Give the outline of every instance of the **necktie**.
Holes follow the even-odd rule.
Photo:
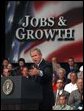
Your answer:
[[[60,90],[58,90],[56,96],[56,106],[58,104],[59,96]]]

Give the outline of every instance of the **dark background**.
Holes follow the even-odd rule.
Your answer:
[[[1,63],[4,58],[5,56],[5,1],[1,2],[3,1],[0,1],[0,59],[1,59],[0,61]]]

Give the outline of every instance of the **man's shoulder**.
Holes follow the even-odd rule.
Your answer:
[[[78,95],[79,93],[78,89],[77,89],[73,91],[72,90],[71,94]]]
[[[57,105],[53,107],[53,110],[57,110],[61,108],[61,106],[59,105]]]
[[[73,108],[71,106],[67,105],[66,104],[66,109],[69,110],[73,110]]]
[[[70,94],[70,93],[64,90],[63,89],[63,94],[66,94],[64,95],[69,96]]]
[[[42,65],[45,66],[52,66],[52,63],[47,61],[43,59],[41,63],[40,62],[41,67]]]

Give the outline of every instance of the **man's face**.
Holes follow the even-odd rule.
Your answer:
[[[58,72],[59,78],[62,78],[60,79],[64,78],[65,75],[63,70],[59,70],[59,74]]]
[[[66,99],[63,95],[63,98],[62,95],[59,99],[60,106],[61,105],[65,105],[66,103]]]
[[[8,76],[9,76],[8,68],[4,68],[3,71],[3,75],[7,77]]]
[[[83,89],[83,79],[79,79],[77,82],[77,85],[78,89]]]
[[[61,90],[63,87],[64,86],[63,81],[59,81],[61,82],[57,81],[57,86],[56,84],[57,88],[57,89]]]
[[[41,60],[42,56],[40,53],[35,50],[36,51],[32,51],[31,53],[31,57],[34,63],[39,64]]]
[[[68,62],[69,65],[72,66],[74,65],[74,60],[73,59],[69,59]]]
[[[24,67],[22,71],[23,76],[27,76],[28,74],[28,68],[26,67]]]
[[[22,67],[24,66],[24,62],[23,61],[19,61],[19,66]]]
[[[7,66],[8,65],[8,61],[6,60],[3,61],[3,66]]]
[[[70,79],[72,82],[76,82],[77,78],[76,74],[75,73],[71,73],[70,75]]]
[[[12,69],[12,64],[8,64],[8,66],[7,67],[10,72]]]

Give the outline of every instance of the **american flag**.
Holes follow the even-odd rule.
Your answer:
[[[24,42],[20,42],[16,40],[15,41],[15,36],[12,42],[11,48],[12,48],[10,53],[11,55],[10,57],[12,62],[17,62],[18,58],[22,57],[23,58],[24,58],[26,62],[31,62],[30,51],[30,49],[37,47],[38,48],[42,51],[43,56],[46,60],[51,61],[52,57],[56,56],[57,57],[59,62],[66,62],[69,57],[74,57],[77,62],[83,62],[83,1],[32,1],[33,4],[27,5],[25,6],[27,7],[28,5],[30,10],[29,12],[32,12],[27,14],[32,15],[35,17],[39,17],[37,18],[44,17],[53,17],[57,18],[61,16],[65,16],[63,17],[66,18],[68,22],[68,28],[73,29],[71,28],[75,29],[75,40],[73,41],[57,41],[57,39],[53,40],[55,41],[39,40],[31,42],[28,41]],[[25,15],[28,10],[25,8],[24,13],[23,11],[23,16]],[[22,17],[18,18],[20,19],[19,21],[19,23]],[[20,2],[18,2],[18,5],[20,5]],[[11,11],[11,14],[13,14],[13,11]],[[8,31],[10,27],[11,28],[10,26],[8,29]],[[14,6],[13,4],[12,8]],[[7,16],[6,20],[8,18]],[[13,17],[10,18],[13,19]],[[19,16],[21,16],[20,14]]]

